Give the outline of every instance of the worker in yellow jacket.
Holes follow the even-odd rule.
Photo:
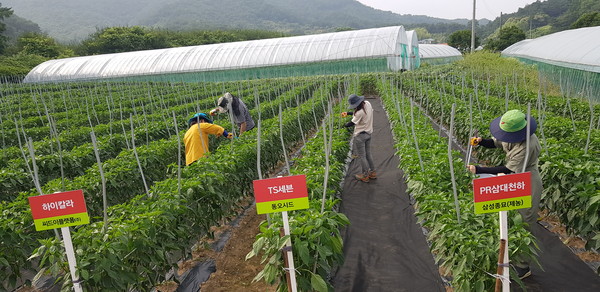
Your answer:
[[[204,113],[197,113],[188,121],[189,127],[184,137],[186,161],[186,166],[191,164],[200,158],[203,157],[206,152],[209,152],[208,139],[208,134],[225,137],[229,139],[233,139],[233,134],[228,132],[221,126],[213,124],[213,121]]]

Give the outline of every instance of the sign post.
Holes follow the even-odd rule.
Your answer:
[[[482,178],[473,180],[473,185],[475,212],[477,214],[499,212],[500,240],[505,243],[504,248],[504,254],[502,266],[502,274],[500,276],[502,280],[502,292],[510,292],[508,246],[508,228],[507,211],[516,209],[531,208],[531,172],[522,173]]]
[[[309,207],[308,193],[305,175],[294,175],[296,176],[281,177],[258,180],[253,181],[257,212],[259,214],[282,212],[282,217],[284,229],[284,235],[290,236],[290,229],[288,215],[287,211],[305,209]],[[289,285],[289,290],[293,292],[297,291],[295,272],[291,242],[291,238],[286,242],[286,246],[284,249],[288,265]]]
[[[70,232],[69,226],[83,225],[89,223],[89,218],[82,190],[73,191],[37,196],[33,196],[28,198],[36,230],[39,231],[57,228],[61,228],[62,235],[70,271],[73,283],[74,292],[83,292],[82,288],[76,274],[76,260]]]

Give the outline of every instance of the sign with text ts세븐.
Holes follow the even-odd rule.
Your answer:
[[[531,172],[512,174],[501,176],[497,176],[477,179],[473,180],[473,189],[474,195],[475,213],[478,214],[526,208],[531,208]]]
[[[89,218],[82,190],[72,191],[29,197],[29,202],[36,229],[38,231],[57,228],[87,224],[89,223]]]
[[[294,176],[272,178],[253,181],[254,192],[256,201],[257,213],[261,214],[288,211],[293,210],[306,209],[309,207],[308,194],[305,175],[296,175]]]

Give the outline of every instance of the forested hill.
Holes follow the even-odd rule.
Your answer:
[[[112,26],[126,26],[139,25],[174,30],[209,29],[233,29],[237,28],[271,30],[275,30],[292,34],[314,33],[332,31],[338,28],[351,28],[358,29],[394,25],[407,25],[419,23],[435,23],[452,21],[427,16],[401,15],[374,9],[353,0],[237,0],[66,0],[2,0],[2,6],[12,8],[15,14],[39,24],[42,30],[61,42],[78,41],[87,37],[97,29]],[[468,20],[454,20],[465,24]]]
[[[483,35],[490,34],[500,26],[500,21],[502,21],[502,25],[511,24],[516,24],[528,33],[528,37],[536,37],[547,34],[578,27],[600,25],[600,0],[547,0],[545,1],[538,1],[519,9],[516,13],[502,15],[502,18],[497,18],[483,28]]]

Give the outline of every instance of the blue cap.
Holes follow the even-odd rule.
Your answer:
[[[201,119],[205,120],[207,122],[212,124],[214,122],[204,113],[196,113],[193,117],[188,120],[188,125],[191,125],[193,121]]]

